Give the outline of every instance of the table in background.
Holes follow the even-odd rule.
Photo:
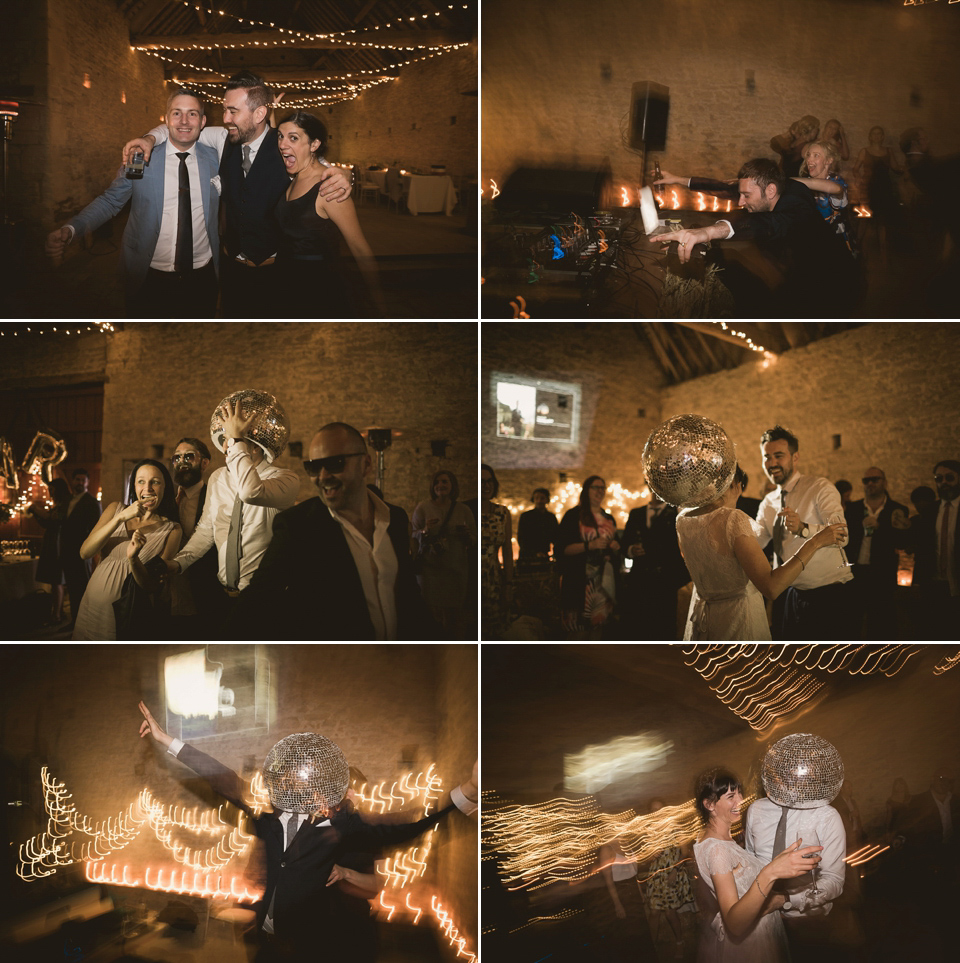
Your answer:
[[[449,175],[423,175],[405,174],[401,176],[407,187],[406,195],[408,208],[411,214],[443,211],[447,216],[451,215],[456,202],[456,194],[452,179]]]

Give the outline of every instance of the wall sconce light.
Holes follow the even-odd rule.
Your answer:
[[[84,73],[83,86],[89,90],[92,86],[90,75],[89,73]]]

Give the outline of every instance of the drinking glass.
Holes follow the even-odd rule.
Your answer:
[[[820,846],[821,844],[818,835],[815,831],[811,830],[807,835],[806,841],[798,833],[797,841],[806,846]],[[813,885],[810,891],[811,895],[818,898],[821,894],[817,884],[818,866],[814,866],[811,870],[811,874],[813,878]],[[813,853],[802,858],[810,859],[819,854]]]
[[[849,562],[845,554],[843,547],[837,544],[836,547],[840,557],[840,562],[836,568],[853,568],[853,563]],[[846,517],[841,513],[834,513],[828,517],[827,524],[838,524],[847,525]]]

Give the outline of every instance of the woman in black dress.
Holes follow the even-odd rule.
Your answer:
[[[341,237],[345,240],[365,277],[372,297],[379,307],[379,290],[376,266],[372,252],[363,235],[352,198],[340,203],[330,203],[319,194],[320,178],[325,169],[320,160],[326,148],[327,132],[322,122],[309,112],[297,111],[280,125],[278,131],[278,147],[287,171],[293,181],[278,203],[275,213],[283,232],[276,263],[280,282],[278,297],[286,310],[300,308],[315,318],[320,305],[325,317],[355,317],[353,300],[348,284],[338,263]],[[299,299],[299,305],[290,305],[290,298]]]

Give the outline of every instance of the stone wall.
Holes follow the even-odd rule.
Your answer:
[[[756,362],[666,388],[662,395],[662,418],[695,411],[722,423],[735,442],[743,467],[750,475],[749,494],[759,498],[765,478],[762,473],[759,439],[764,430],[780,422],[796,434],[800,443],[799,471],[835,480],[844,478],[854,483],[854,498],[864,497],[860,480],[866,467],[877,466],[885,471],[892,497],[909,505],[909,493],[920,484],[932,486],[933,467],[939,458],[960,458],[960,405],[951,386],[960,383],[960,330],[951,322],[868,323],[782,354],[766,371]]]
[[[260,387],[277,395],[289,416],[292,442],[301,441],[305,452],[316,429],[329,421],[345,421],[361,429],[373,426],[393,428],[398,434],[385,454],[385,495],[411,513],[418,502],[428,497],[431,475],[442,467],[455,473],[461,481],[461,498],[476,494],[476,326],[471,323],[292,323],[144,322],[124,324],[115,334],[6,339],[0,365],[0,383],[5,387],[27,387],[57,379],[58,384],[104,379],[102,484],[104,505],[120,496],[124,478],[124,462],[154,456],[154,445],[163,445],[166,459],[184,434],[207,438],[213,407],[225,396],[244,387]],[[299,461],[285,452],[275,464],[297,471],[301,478],[301,499],[316,494]],[[448,440],[446,458],[430,454],[432,440]],[[224,463],[216,451],[210,471]]]
[[[590,166],[609,160],[616,185],[636,183],[642,172],[640,157],[625,146],[633,82],[653,81],[671,89],[667,149],[660,157],[663,167],[675,173],[731,177],[745,158],[771,155],[769,141],[802,115],[813,114],[823,122],[836,117],[845,125],[853,158],[867,143],[870,126],[885,127],[887,144],[895,147],[900,131],[915,125],[928,128],[935,154],[960,150],[960,116],[953,106],[959,89],[955,53],[960,42],[959,10],[944,3],[905,8],[899,0],[725,0],[721,4],[694,0],[606,0],[587,9],[577,0],[485,0],[483,7],[483,125],[482,178],[500,183],[518,166]]]
[[[492,466],[500,483],[500,501],[515,507],[528,500],[535,487],[546,487],[554,494],[562,494],[566,481],[579,486],[589,474],[601,474],[609,489],[616,483],[633,492],[643,488],[641,454],[646,438],[660,420],[660,391],[665,381],[644,338],[627,323],[570,323],[566,324],[487,322],[482,325],[481,400],[481,461]],[[583,391],[579,446],[574,446],[496,438],[496,406],[490,378],[496,372],[578,383]],[[627,518],[616,515],[621,527]],[[640,503],[632,501],[620,510]],[[608,497],[607,508],[615,507]]]
[[[14,6],[12,29],[5,28],[3,77],[13,83],[35,85],[37,106],[23,106],[10,145],[8,181],[13,216],[24,221],[31,262],[40,263],[43,236],[84,207],[107,187],[120,168],[120,150],[127,139],[153,127],[166,108],[162,61],[130,49],[128,23],[111,0],[44,0]]]
[[[78,810],[95,822],[115,817],[146,787],[162,805],[206,808],[217,803],[185,767],[137,735],[141,719],[136,703],[143,698],[163,726],[163,658],[196,645],[133,646],[21,646],[6,653],[0,726],[8,798],[25,800],[25,807],[5,812],[9,842],[18,844],[46,827],[39,771],[43,764],[66,785]],[[248,778],[261,765],[272,744],[292,732],[315,731],[330,737],[372,784],[399,779],[412,763],[414,774],[434,764],[446,790],[466,776],[477,752],[476,705],[476,645],[264,645],[276,689],[276,711],[269,727],[197,739],[197,746]],[[430,881],[476,950],[476,824],[453,812],[439,831],[429,862]],[[16,905],[48,901],[82,881],[75,866],[37,883],[8,885]],[[111,894],[121,903],[145,898],[158,910],[174,896],[116,887]],[[146,835],[113,857],[139,866],[153,835],[147,828]],[[451,687],[457,690],[457,725],[451,725]],[[173,865],[173,858],[158,847],[158,865]],[[218,661],[218,646],[211,646],[207,658]]]
[[[431,165],[444,164],[451,175],[476,175],[478,130],[477,45],[473,45],[400,68],[398,79],[367,90],[356,99],[330,107],[321,116],[332,135],[328,159],[366,167],[375,164],[429,170]]]

